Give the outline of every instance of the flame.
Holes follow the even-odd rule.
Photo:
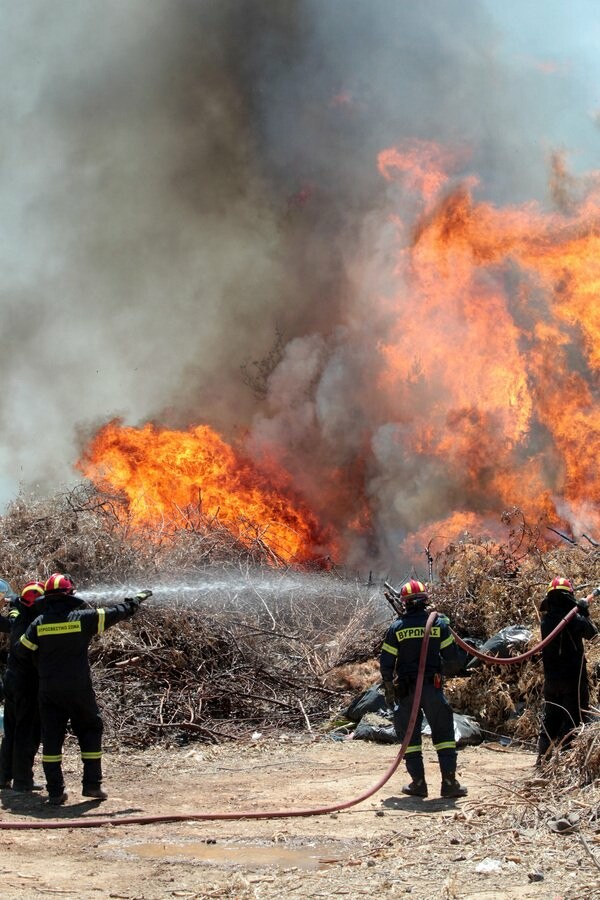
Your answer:
[[[311,387],[304,381],[300,339],[287,360],[284,352],[268,389],[285,388],[285,401],[278,406],[269,395],[266,430],[273,454],[255,467],[204,424],[179,433],[146,425],[138,430],[111,423],[95,437],[79,468],[95,482],[126,493],[134,525],[159,521],[161,517],[185,526],[192,507],[241,531],[245,540],[265,530],[277,553],[285,560],[307,560],[332,529],[337,539],[324,542],[332,556],[341,548],[342,561],[365,565],[378,553],[385,564],[397,558],[414,560],[435,537],[450,543],[466,533],[499,535],[502,512],[521,507],[527,520],[600,534],[600,407],[597,401],[600,353],[600,173],[577,181],[568,174],[563,158],[554,156],[550,188],[557,210],[551,213],[534,203],[501,207],[474,199],[480,184],[475,176],[457,177],[468,161],[466,150],[451,151],[432,142],[414,141],[382,151],[377,162],[396,205],[382,230],[385,253],[370,254],[354,307],[346,311],[331,343],[332,368],[320,384],[318,364],[311,362]],[[392,285],[385,296],[364,295],[372,282]],[[253,458],[260,458],[257,440],[250,442]],[[304,203],[311,195],[302,191],[294,202]]]
[[[455,158],[453,154],[431,141],[415,140],[405,144],[401,150],[395,147],[388,148],[380,153],[378,159],[379,170],[386,179],[391,181],[398,172],[405,180],[409,188],[420,192],[423,198],[429,200],[437,194],[447,183],[449,179],[448,169],[452,168],[455,162]]]
[[[379,167],[390,172],[390,158],[407,191],[420,193],[422,214],[410,241],[401,248],[396,269],[400,288],[392,301],[397,313],[390,337],[379,345],[385,366],[379,382],[397,421],[402,421],[403,453],[443,461],[445,472],[461,494],[459,503],[483,517],[515,503],[537,517],[560,521],[568,507],[572,523],[583,515],[588,527],[600,529],[600,471],[596,463],[599,446],[600,414],[595,391],[600,370],[600,226],[600,192],[596,178],[590,179],[587,196],[578,208],[563,202],[564,213],[544,213],[533,203],[501,209],[473,199],[474,180],[452,185],[443,172],[444,153],[431,150],[416,160],[413,146],[384,152]],[[567,181],[564,169],[555,159],[555,173]],[[448,509],[448,524],[456,511]],[[440,525],[431,517],[431,528]]]
[[[473,512],[457,510],[445,519],[437,522],[429,522],[426,526],[411,533],[401,544],[399,549],[402,557],[411,560],[416,560],[423,555],[423,548],[427,545],[434,542],[439,545],[444,546],[463,537],[467,541],[475,534],[479,536],[488,536],[492,539],[497,539],[501,537],[500,530],[496,522],[482,523],[480,516]]]
[[[126,427],[114,419],[96,434],[77,465],[80,471],[99,488],[124,494],[128,501],[128,520],[135,529],[165,523],[175,528],[185,528],[210,519],[228,528],[246,545],[258,538],[284,561],[304,562],[314,558],[320,537],[315,517],[297,501],[293,501],[285,473],[279,472],[277,488],[273,484],[273,472],[269,481],[207,425],[200,425],[183,432],[158,428],[149,423],[140,428]]]

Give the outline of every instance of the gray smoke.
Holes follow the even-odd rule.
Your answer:
[[[218,0],[30,0],[20,3],[0,2],[2,148],[0,154],[2,365],[3,386],[0,501],[11,499],[18,483],[50,489],[71,480],[82,437],[116,414],[132,425],[151,419],[174,428],[206,422],[231,439],[239,428],[252,427],[248,448],[259,463],[264,445],[275,446],[302,496],[338,529],[369,499],[374,544],[363,538],[348,557],[358,563],[376,552],[386,558],[406,528],[405,517],[389,516],[390,488],[411,469],[392,461],[388,418],[375,392],[379,363],[373,349],[390,322],[371,303],[391,273],[389,220],[396,198],[376,169],[377,152],[408,137],[471,145],[470,170],[478,172],[487,198],[500,202],[546,197],[548,152],[563,139],[559,115],[577,93],[577,76],[552,78],[529,61],[507,57],[500,27],[478,0],[430,0],[425,4],[388,0]],[[262,390],[248,390],[240,367],[267,357],[277,331],[285,336],[282,359]],[[344,485],[323,485],[323,461],[344,471]],[[446,489],[442,472],[423,515],[430,515]],[[417,509],[424,503],[417,470],[410,491]]]

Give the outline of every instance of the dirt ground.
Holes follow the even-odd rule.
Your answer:
[[[346,810],[310,817],[200,821],[45,830],[1,830],[1,896],[12,898],[66,897],[159,900],[166,898],[209,898],[350,897],[409,894],[416,898],[600,898],[600,824],[589,813],[590,802],[600,800],[597,786],[568,799],[568,809],[588,809],[577,833],[553,833],[543,820],[550,813],[566,813],[567,808],[540,811],[540,786],[534,779],[533,754],[489,744],[460,751],[458,776],[469,788],[468,798],[444,801],[438,797],[439,777],[433,750],[425,749],[430,795],[425,801],[403,797],[399,788],[407,781],[403,765],[374,796]],[[69,802],[59,810],[47,808],[43,794],[24,795],[2,790],[1,824],[101,817],[116,821],[122,816],[314,808],[352,799],[376,783],[394,759],[397,748],[359,741],[284,735],[216,747],[197,744],[127,753],[105,753],[105,786],[110,796],[104,804],[80,798],[80,764],[73,746],[68,747],[65,765]]]

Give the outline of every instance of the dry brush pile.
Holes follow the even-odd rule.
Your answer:
[[[45,578],[53,571],[70,572],[82,597],[88,593],[94,605],[107,605],[145,586],[156,592],[132,619],[115,626],[91,645],[90,655],[109,740],[140,747],[158,741],[202,740],[211,742],[246,737],[257,729],[315,729],[340,706],[340,688],[327,683],[329,674],[338,667],[374,656],[386,609],[378,592],[333,573],[298,572],[286,568],[261,537],[243,542],[217,521],[172,533],[167,528],[143,533],[131,529],[121,499],[100,494],[86,485],[47,500],[20,497],[0,520],[1,573],[16,589],[31,578]]]
[[[17,587],[31,578],[44,578],[54,571],[69,571],[82,591],[100,586],[115,588],[115,600],[129,592],[128,586],[158,588],[154,598],[132,619],[113,628],[92,645],[91,655],[109,739],[128,745],[190,740],[221,741],[271,729],[321,729],[354,695],[378,680],[377,657],[383,635],[392,615],[380,587],[370,587],[337,572],[321,573],[291,570],[271,551],[263,533],[244,541],[214,519],[174,532],[165,526],[144,533],[131,529],[123,498],[107,496],[86,485],[47,500],[19,497],[0,519],[1,575]],[[507,541],[501,545],[469,537],[444,549],[435,560],[433,600],[461,636],[486,639],[508,624],[525,624],[533,630],[532,644],[539,640],[539,604],[553,575],[571,576],[581,594],[600,582],[600,550],[590,542],[541,552],[539,534],[527,527],[517,510],[506,515]],[[486,730],[534,741],[541,704],[541,665],[538,658],[517,667],[483,667],[468,678],[453,679],[447,687],[455,709],[477,716]],[[597,703],[600,663],[598,647],[588,653],[593,699]]]
[[[183,742],[192,738],[210,742],[247,737],[255,731],[302,729],[315,730],[339,707],[339,691],[327,685],[328,672],[349,659],[354,660],[371,648],[370,635],[375,608],[365,601],[361,590],[330,581],[318,598],[304,594],[301,581],[272,602],[252,595],[255,572],[241,600],[233,585],[221,589],[221,601],[198,599],[181,604],[161,601],[161,605],[146,604],[132,620],[115,627],[92,646],[92,657],[99,696],[103,702],[109,734],[125,744],[144,745],[159,740]],[[349,630],[336,641],[331,640],[344,616]]]

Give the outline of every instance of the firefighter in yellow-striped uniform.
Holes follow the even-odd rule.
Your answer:
[[[401,789],[406,795],[424,798],[428,793],[423,760],[421,732],[424,712],[431,729],[433,746],[437,752],[442,779],[441,797],[460,797],[466,795],[467,789],[461,786],[456,778],[457,755],[452,710],[444,694],[442,682],[442,664],[446,674],[455,674],[465,665],[467,655],[456,645],[446,616],[438,615],[431,629],[427,651],[423,689],[415,727],[405,754],[405,763],[412,782]],[[393,710],[395,731],[401,741],[406,733],[413,704],[419,661],[426,623],[429,615],[427,590],[423,582],[413,579],[403,584],[399,592],[405,611],[389,628],[381,650],[380,667],[387,703]]]
[[[20,639],[21,653],[35,653],[38,659],[40,712],[43,750],[42,760],[50,805],[62,805],[67,799],[62,769],[62,749],[69,721],[79,744],[83,763],[82,796],[101,800],[108,796],[102,789],[101,745],[103,726],[93,687],[87,649],[94,635],[101,634],[109,627],[133,615],[151,591],[143,591],[132,598],[105,609],[85,608],[84,602],[75,595],[73,581],[70,576],[56,573],[45,582],[45,611],[34,620]]]

